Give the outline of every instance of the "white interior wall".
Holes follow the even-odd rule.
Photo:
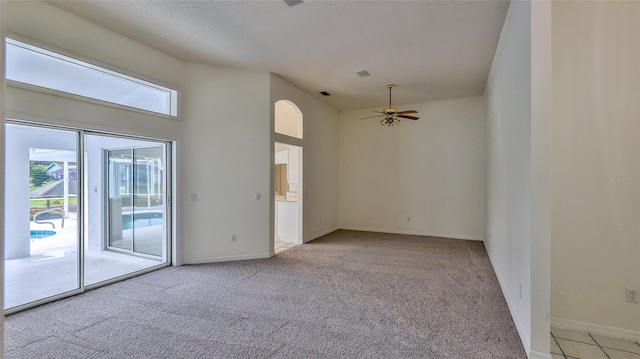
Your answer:
[[[530,188],[531,174],[531,2],[515,1],[510,4],[485,91],[487,106],[487,192],[487,224],[485,245],[527,353],[531,351],[531,234]]]
[[[401,124],[391,127],[381,126],[378,119],[357,120],[370,115],[373,109],[343,112],[340,116],[340,224],[341,228],[426,235],[478,240],[484,239],[485,145],[485,105],[483,97],[469,97],[456,99],[404,105],[399,108],[418,110],[419,121],[403,120]]]
[[[551,268],[551,188],[552,180],[551,176],[552,134],[552,43],[551,39],[552,23],[551,1],[533,1],[531,5],[531,158],[531,240],[530,244],[531,254],[531,287],[529,292],[531,305],[531,358],[550,358],[550,344],[549,337],[550,325],[550,300],[551,290],[550,286]]]
[[[270,95],[272,107],[277,100],[286,99],[296,104],[303,114],[303,141],[296,144],[303,144],[303,189],[299,196],[302,200],[304,217],[303,226],[303,243],[338,229],[338,111],[332,107],[306,93],[272,73],[270,80]],[[273,172],[270,177],[273,182]],[[272,182],[270,188],[274,188]]]
[[[270,226],[269,219],[271,190],[269,186],[272,173],[273,161],[271,156],[269,101],[269,74],[265,72],[253,72],[203,65],[188,64],[186,74],[186,84],[182,99],[184,141],[179,159],[183,175],[181,188],[182,238],[181,247],[184,263],[191,263],[250,258],[270,257]],[[237,242],[229,241],[232,234],[237,234]],[[254,200],[254,193],[261,193],[261,200]],[[197,194],[197,201],[191,201],[191,194]]]
[[[625,291],[627,287],[640,288],[640,221],[640,144],[638,140],[640,105],[637,96],[640,92],[640,2],[553,2],[553,128],[552,277],[551,314],[556,325],[582,328],[587,327],[593,331],[640,340],[640,305],[626,302]]]
[[[4,160],[5,156],[4,149],[4,124],[5,120],[4,107],[4,94],[5,90],[4,75],[4,46],[0,46],[0,75],[2,75],[0,78],[0,189],[4,188],[5,175],[4,166]],[[5,30],[4,9],[5,5],[5,1],[0,1],[0,40],[4,42]],[[3,191],[0,191],[0,228],[4,228],[4,206],[5,200]],[[0,348],[4,348],[4,312],[0,312]],[[0,267],[0,297],[4,299],[4,265]],[[4,254],[3,245],[0,245],[0,258],[4,258]],[[0,243],[4,244],[4,234],[0,230]],[[0,359],[4,357],[3,350],[0,353]]]

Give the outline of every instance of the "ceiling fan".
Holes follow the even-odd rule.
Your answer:
[[[398,111],[398,109],[392,107],[391,102],[391,94],[392,88],[396,86],[395,84],[388,84],[387,86],[389,89],[389,107],[384,109],[381,111],[372,111],[381,115],[369,116],[371,117],[360,118],[360,120],[378,117],[382,117],[384,118],[380,121],[381,125],[393,126],[393,125],[401,123],[400,122],[399,118],[403,118],[413,120],[418,120],[420,117],[412,116],[407,115],[417,113],[417,110],[412,110]]]

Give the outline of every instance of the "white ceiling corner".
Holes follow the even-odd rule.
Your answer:
[[[282,0],[228,1],[48,1],[54,5],[184,61],[228,66],[273,72],[340,110],[347,110],[386,106],[388,93],[385,84],[392,82],[398,85],[394,90],[394,105],[476,95],[483,92],[509,4],[509,0],[440,1],[360,0],[342,1],[306,0],[301,4],[289,8]],[[361,78],[355,73],[366,69],[372,76]],[[328,91],[332,96],[323,98],[319,91]]]

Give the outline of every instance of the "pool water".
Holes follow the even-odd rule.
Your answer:
[[[30,230],[30,239],[34,240],[35,239],[40,239],[52,236],[56,234],[56,232],[52,230]]]
[[[163,212],[148,212],[146,213],[138,213],[131,215],[123,215],[122,220],[122,229],[132,229],[132,219],[136,228],[164,225]]]

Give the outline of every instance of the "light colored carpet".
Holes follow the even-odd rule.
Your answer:
[[[337,231],[307,244],[294,247],[270,259],[168,268],[7,317],[5,323],[5,355],[9,358],[475,358],[527,358],[482,243],[438,238],[349,231]]]

